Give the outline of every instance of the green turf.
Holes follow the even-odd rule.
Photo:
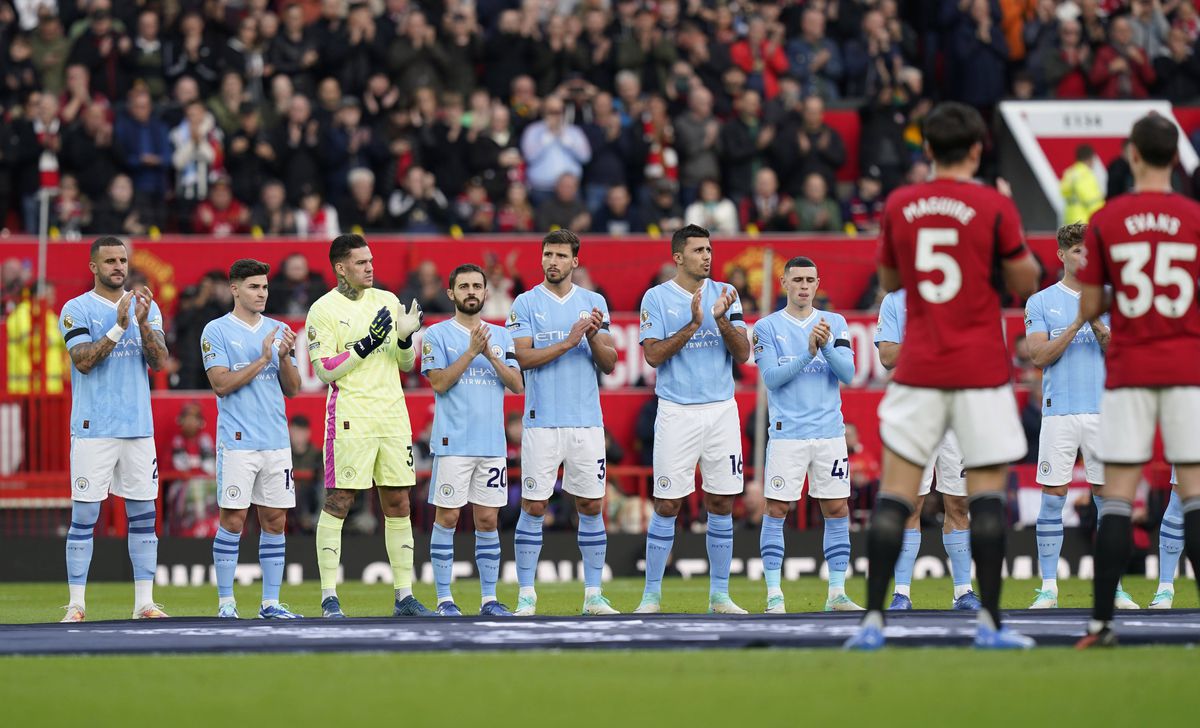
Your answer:
[[[64,614],[60,608],[68,600],[65,583],[20,583],[4,585],[0,592],[0,624],[57,621]],[[155,598],[171,616],[215,616],[216,587],[155,587]],[[90,583],[87,593],[88,620],[129,619],[133,604],[132,583]],[[351,616],[390,616],[392,605],[390,586],[347,583],[338,587],[343,609]],[[706,611],[708,579],[667,579],[664,588],[663,607],[665,611],[695,613]],[[539,585],[539,615],[577,615],[583,601],[580,583],[548,583]],[[784,583],[788,611],[821,611],[825,598],[825,583],[814,577]],[[916,608],[947,608],[953,591],[949,579],[927,579],[914,581],[913,598]],[[315,581],[294,586],[284,585],[281,596],[298,614],[319,615],[319,586]],[[633,611],[640,599],[643,580],[627,578],[608,582],[604,588],[614,607],[623,612]],[[731,596],[750,612],[761,612],[765,605],[763,582],[734,577],[731,581]],[[1060,581],[1060,607],[1090,607],[1091,581],[1071,579]],[[1016,609],[1030,605],[1038,580],[1009,580],[1005,582],[1002,607]],[[466,615],[479,608],[478,581],[464,578],[453,585],[456,600]],[[234,588],[243,617],[255,616],[261,588],[256,584]],[[1131,576],[1123,583],[1142,607],[1149,603],[1157,584],[1151,580]],[[1176,608],[1196,608],[1200,602],[1194,582],[1179,580],[1175,604]],[[858,577],[848,582],[848,594],[861,605],[865,600],[865,581]],[[432,585],[418,584],[414,593],[431,608],[436,601]],[[511,607],[516,603],[516,584],[500,584],[499,598]]]
[[[5,725],[130,725],[211,726],[234,722],[279,727],[358,724],[528,726],[766,726],[820,723],[853,726],[864,720],[909,725],[1013,726],[1025,722],[1057,726],[1142,725],[1152,720],[1187,725],[1200,707],[1200,694],[1193,690],[1197,651],[1189,648],[1130,648],[1106,652],[1040,649],[1028,654],[978,653],[968,649],[891,649],[871,656],[827,650],[592,651],[483,653],[328,654],[0,658],[0,697]],[[0,623],[56,620],[67,589],[61,584],[6,584],[0,591]],[[99,583],[88,586],[89,619],[128,618],[133,592],[130,584]],[[155,597],[174,615],[212,615],[216,603],[212,587],[159,587]],[[346,584],[340,590],[345,608],[355,617],[390,614],[390,592],[385,585]],[[703,611],[708,581],[674,579],[666,583],[664,606],[673,611]],[[542,614],[575,614],[581,600],[580,584],[542,584],[538,602]],[[789,610],[816,610],[824,603],[824,584],[814,578],[786,584]],[[949,580],[923,580],[913,586],[917,607],[939,607],[949,603]],[[630,611],[640,596],[641,580],[621,579],[605,586],[617,609]],[[284,587],[283,597],[302,613],[315,614],[319,593],[316,583]],[[763,608],[762,582],[733,579],[732,594],[746,609]],[[1059,584],[1062,606],[1087,606],[1090,583],[1070,579]],[[1035,581],[1008,581],[1005,592],[1005,607],[1027,607]],[[475,604],[478,583],[470,579],[455,584],[460,606]],[[1180,580],[1177,607],[1197,607],[1196,585]],[[1125,584],[1144,605],[1156,584],[1136,577]],[[258,586],[237,587],[244,616],[257,604]],[[515,603],[515,586],[501,585],[500,598]],[[419,584],[416,595],[432,603],[432,587]],[[853,579],[849,592],[860,600],[864,581]]]
[[[874,654],[790,650],[495,653],[74,658],[28,658],[0,660],[0,698],[6,725],[181,726],[421,726],[675,726],[861,726],[866,719],[877,725],[1054,726],[1189,725],[1200,702],[1195,689],[1196,650],[1131,648],[1099,653],[1047,649],[1024,654],[977,653],[967,650],[892,650]]]

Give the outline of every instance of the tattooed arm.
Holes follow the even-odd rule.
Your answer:
[[[149,367],[155,371],[160,371],[164,368],[168,355],[164,333],[142,324],[141,329],[143,355]]]
[[[77,344],[68,351],[73,364],[80,373],[86,375],[112,351],[117,343],[107,337],[101,337],[99,341]]]
[[[105,359],[114,348],[117,342],[107,336],[103,336],[98,340],[75,344],[69,348],[69,355],[75,367],[82,374],[88,374],[91,370]],[[117,316],[116,325],[121,329],[128,328],[130,308],[135,296],[127,293],[119,301],[117,305]],[[65,340],[69,347],[71,339],[81,334],[90,337],[86,328],[72,328],[65,331]],[[64,316],[64,327],[72,325],[70,316]],[[75,320],[79,321],[83,318],[77,315]]]
[[[150,368],[155,371],[161,371],[166,364],[168,353],[163,332],[153,327],[152,314],[153,295],[147,287],[143,287],[136,295],[136,318],[142,340],[142,350],[145,360]],[[161,327],[161,319],[159,315],[158,322]]]

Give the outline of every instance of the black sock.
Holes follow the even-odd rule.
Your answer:
[[[1097,530],[1095,550],[1093,608],[1093,619],[1107,623],[1112,621],[1115,609],[1114,602],[1116,588],[1127,567],[1132,552],[1131,523],[1132,504],[1127,500],[1105,496]]]
[[[1185,551],[1195,573],[1200,575],[1200,497],[1196,497],[1185,500],[1182,505],[1184,517]],[[1199,587],[1200,579],[1196,579]]]
[[[979,596],[982,607],[990,617],[995,628],[1000,628],[1000,615],[999,611],[1003,566],[1006,548],[1006,500],[1002,492],[980,494],[971,498],[968,505],[970,517],[970,546],[976,569],[976,577],[979,587]]]
[[[882,611],[902,545],[905,525],[914,508],[905,501],[882,492],[877,499],[869,527],[867,548],[869,561],[867,611]]]

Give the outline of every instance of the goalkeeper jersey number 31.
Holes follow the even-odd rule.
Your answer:
[[[327,400],[325,424],[326,440],[376,437],[412,437],[400,376],[401,363],[410,368],[415,359],[413,348],[399,349],[395,332],[389,334],[385,342],[354,369],[330,384]],[[398,314],[398,299],[393,293],[373,288],[362,291],[360,299],[352,300],[335,290],[325,294],[311,306],[306,323],[307,346],[314,368],[322,366],[321,359],[335,357],[352,348],[354,343],[367,336],[372,321],[381,307],[388,307],[394,319]]]

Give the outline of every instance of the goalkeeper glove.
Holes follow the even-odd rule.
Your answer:
[[[418,302],[414,299],[408,309],[401,303],[395,322],[395,328],[400,348],[405,349],[411,347],[411,338],[414,333],[419,330],[423,320],[423,312]]]
[[[354,350],[360,357],[365,359],[368,355],[381,346],[392,329],[393,323],[391,312],[387,307],[383,307],[376,314],[368,330],[368,335],[353,345]]]

